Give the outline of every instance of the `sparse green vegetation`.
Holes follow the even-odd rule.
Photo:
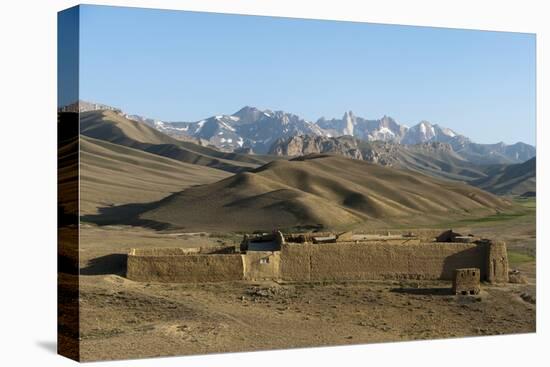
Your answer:
[[[524,263],[535,261],[535,257],[532,256],[525,253],[512,250],[508,250],[508,259],[509,263],[513,266],[518,265]]]
[[[515,200],[514,201],[519,204],[526,208],[535,209],[536,209],[536,198],[532,197],[527,198],[517,197],[513,199]]]
[[[516,197],[511,199],[515,204],[515,210],[512,211],[502,212],[484,217],[474,218],[469,218],[457,221],[446,223],[442,225],[437,225],[434,227],[450,228],[466,226],[485,225],[503,225],[509,223],[513,223],[517,224],[521,223],[534,221],[536,213],[536,198],[526,198]]]
[[[465,219],[455,223],[465,225],[467,224],[486,223],[498,222],[510,220],[525,216],[528,213],[519,212],[521,213],[500,213],[493,215],[485,217],[475,219]]]

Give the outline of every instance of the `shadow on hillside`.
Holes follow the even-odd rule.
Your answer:
[[[166,223],[140,218],[141,213],[154,209],[159,206],[159,202],[153,202],[155,203],[139,204],[128,204],[117,206],[102,207],[98,209],[99,214],[94,214],[84,215],[80,217],[81,221],[84,222],[93,223],[99,226],[114,225],[126,225],[144,227],[159,230],[167,229],[170,225]]]
[[[398,293],[416,295],[425,295],[446,296],[453,295],[451,288],[443,288],[439,287],[437,288],[394,288],[390,290],[391,292]]]
[[[92,259],[89,263],[85,268],[80,269],[80,275],[102,275],[113,274],[122,276],[126,276],[127,258],[127,254],[111,254]]]

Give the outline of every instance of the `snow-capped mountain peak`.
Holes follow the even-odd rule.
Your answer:
[[[350,112],[345,112],[343,119],[345,124],[345,127],[343,131],[343,135],[348,135],[353,136],[354,134],[355,118],[352,111],[348,111]]]
[[[367,141],[379,141],[409,145],[428,143],[446,143],[455,151],[468,159],[479,160],[486,160],[492,156],[491,161],[503,161],[522,162],[535,156],[535,147],[520,142],[509,146],[503,143],[489,144],[477,144],[451,129],[423,120],[410,127],[399,123],[394,119],[386,115],[379,119],[368,119],[357,116],[351,111],[346,111],[340,119],[331,119],[321,118],[314,122],[308,121],[294,114],[283,111],[262,110],[251,106],[246,106],[231,115],[220,114],[194,122],[170,122],[146,118],[135,115],[125,115],[129,118],[146,123],[167,134],[181,139],[205,142],[225,151],[243,151],[264,154],[268,152],[275,141],[280,141],[294,136],[333,137],[351,136],[356,139]]]

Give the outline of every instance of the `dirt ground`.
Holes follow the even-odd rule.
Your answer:
[[[506,240],[510,243],[511,255],[511,268],[520,270],[527,278],[528,284],[483,285],[480,296],[455,296],[450,293],[451,282],[441,281],[385,281],[322,283],[233,282],[196,284],[166,284],[133,282],[124,277],[126,254],[131,247],[175,247],[191,247],[239,243],[240,235],[193,233],[166,233],[134,227],[82,225],[81,235],[79,293],[80,318],[81,359],[86,361],[288,348],[398,341],[532,332],[536,330],[535,228],[533,217],[494,223],[453,226],[462,230]]]
[[[154,284],[133,282],[117,275],[82,276],[80,286],[81,356],[83,360],[121,359],[159,356],[241,351],[441,338],[535,332],[535,308],[532,285],[483,286],[480,296],[451,296],[449,282],[375,282],[303,283],[281,284],[272,282],[252,283],[241,282],[196,284]]]

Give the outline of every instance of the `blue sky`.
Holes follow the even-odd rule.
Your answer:
[[[82,6],[80,14],[80,98],[117,106],[127,112],[170,121],[194,121],[217,114],[230,114],[247,105],[291,112],[313,121],[322,116],[340,118],[347,109],[365,118],[379,118],[386,114],[411,127],[423,119],[451,128],[481,143],[505,142],[512,143],[521,141],[535,145],[535,36],[531,34],[479,31],[281,18],[96,6]]]

